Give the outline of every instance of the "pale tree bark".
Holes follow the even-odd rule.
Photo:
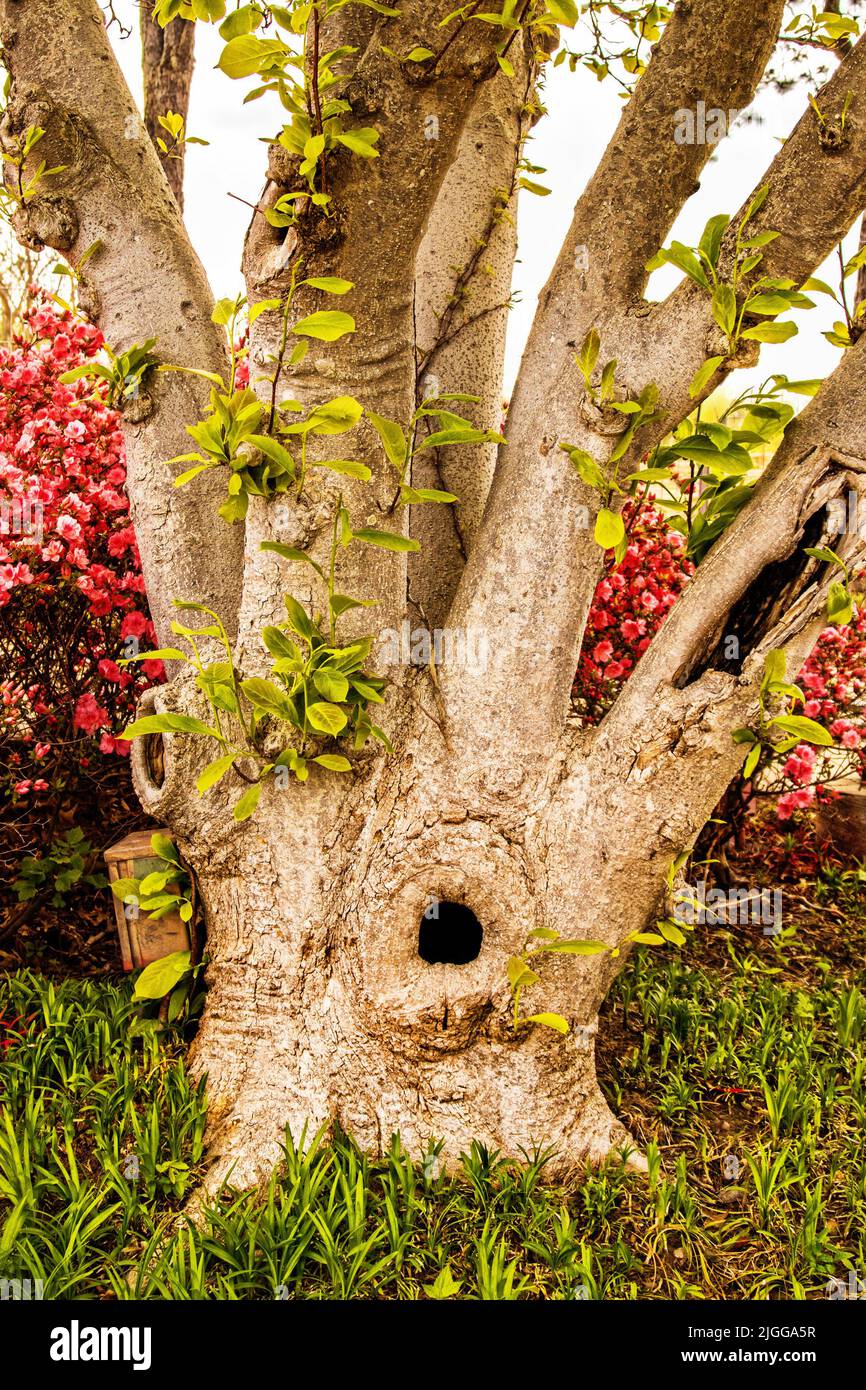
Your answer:
[[[490,83],[463,133],[459,150],[446,176],[416,260],[415,325],[417,401],[446,391],[481,397],[464,412],[479,429],[500,430],[503,417],[503,372],[512,275],[517,246],[517,188],[523,140],[536,111],[533,89],[537,66],[519,64],[518,79],[525,100],[515,103],[515,87],[499,82]],[[420,456],[413,474],[414,485],[451,491],[460,499],[453,507],[416,508],[412,515],[412,533],[422,545],[409,559],[409,616],[432,630],[444,624],[467,557],[477,535],[496,464],[496,444],[432,450]]]
[[[567,439],[603,457],[614,436],[585,395],[571,357],[592,326],[630,396],[653,380],[662,388],[664,420],[639,434],[636,457],[693,409],[688,383],[719,340],[704,296],[689,285],[656,306],[645,301],[646,262],[664,240],[711,150],[674,142],[675,111],[701,101],[727,109],[749,103],[779,32],[782,1],[698,0],[678,5],[597,172],[578,201],[571,230],[538,308],[483,517],[492,455],[450,455],[436,475],[462,499],[453,516],[395,512],[393,474],[367,421],[354,434],[351,455],[372,467],[372,484],[337,487],[320,472],[300,503],[254,501],[244,536],[218,522],[207,486],[173,492],[160,465],[201,403],[186,377],[160,376],[147,419],[126,422],[133,499],[156,622],[165,636],[171,594],[213,599],[238,636],[237,660],[247,676],[264,670],[260,627],[278,617],[284,591],[312,603],[304,569],[258,549],[273,536],[323,559],[338,490],[370,525],[409,527],[426,542],[418,562],[391,555],[340,560],[339,590],[377,599],[375,623],[385,629],[419,614],[489,635],[488,669],[401,670],[383,715],[396,752],[357,754],[351,778],[314,771],[305,786],[267,784],[257,816],[239,825],[230,815],[240,787],[231,777],[200,798],[193,782],[212,754],[203,741],[167,733],[159,783],[136,743],[133,772],[144,807],[172,829],[197,878],[208,920],[209,992],[193,1060],[209,1080],[212,1181],[250,1182],[273,1162],[282,1132],[339,1120],[364,1146],[381,1150],[396,1130],[413,1151],[440,1137],[450,1164],[474,1137],[509,1154],[552,1144],[562,1165],[602,1156],[629,1138],[598,1090],[592,1045],[598,1010],[628,938],[663,908],[668,865],[691,844],[744,757],[730,732],[754,719],[765,651],[784,647],[792,674],[819,630],[830,575],[801,551],[825,537],[827,504],[848,487],[862,492],[865,348],[858,344],[792,428],[755,498],[710,555],[599,730],[576,732],[566,719],[568,691],[601,561],[580,512],[598,507],[557,446]],[[479,422],[491,423],[502,373],[503,313],[515,243],[509,213],[521,138],[532,112],[533,46],[517,44],[513,79],[495,67],[486,26],[466,23],[425,73],[392,59],[419,43],[438,51],[447,6],[404,3],[398,19],[349,6],[325,40],[356,48],[346,92],[354,116],[384,131],[377,161],[334,160],[329,173],[337,223],[307,210],[287,232],[254,215],[243,256],[250,301],[286,295],[293,269],[350,278],[357,333],[332,345],[316,344],[290,383],[305,406],[346,393],[391,419],[406,421],[417,403],[419,364],[444,390],[475,390]],[[133,108],[109,52],[93,0],[0,0],[0,24],[13,78],[6,142],[38,117],[69,170],[22,218],[22,233],[56,245],[59,223],[73,263],[98,235],[105,248],[88,266],[108,338],[158,336],[165,355],[202,368],[220,360],[204,283],[149,144],[122,134]],[[768,171],[771,194],[755,225],[783,232],[767,250],[767,269],[805,278],[862,210],[866,188],[866,58],[858,44],[818,100],[829,111],[854,94],[842,145],[827,149],[809,110]],[[506,964],[538,927],[607,943],[605,956],[548,959],[528,1003],[570,1021],[568,1038],[536,1026],[513,1030]],[[469,913],[482,933],[475,958],[432,964],[420,954],[420,932],[431,906],[437,931]],[[202,713],[193,682],[180,675],[148,700],[151,709]],[[253,371],[263,372],[280,336],[278,312],[257,318],[251,344]],[[274,149],[261,208],[292,186],[297,171]],[[725,662],[723,636],[738,634],[742,660]],[[41,47],[50,8],[58,66]],[[293,316],[322,306],[314,291],[301,292]],[[856,562],[862,541],[850,535],[842,555]]]
[[[140,0],[140,20],[144,97],[144,118],[147,131],[154,144],[160,137],[168,147],[165,152],[158,150],[160,160],[178,207],[182,210],[185,153],[183,144],[176,145],[160,123],[160,118],[172,112],[187,120],[194,60],[195,25],[175,19],[163,28],[153,18],[153,0]]]

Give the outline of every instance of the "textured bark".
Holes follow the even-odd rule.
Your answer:
[[[600,559],[578,509],[596,507],[556,448],[567,438],[603,457],[613,435],[583,397],[571,355],[593,324],[630,395],[654,380],[664,389],[665,421],[637,441],[640,452],[691,410],[688,383],[717,342],[706,298],[686,286],[656,307],[644,301],[646,260],[659,248],[711,150],[673,142],[675,112],[700,100],[727,108],[748,102],[775,41],[782,1],[695,0],[678,5],[608,151],[576,208],[573,225],[538,309],[485,512],[492,454],[450,454],[420,486],[441,480],[462,498],[455,514],[422,512],[408,522],[427,547],[411,574],[409,613],[489,635],[489,668],[400,669],[383,715],[397,752],[359,754],[351,778],[314,769],[307,785],[267,786],[255,819],[238,825],[230,813],[242,785],[232,775],[203,798],[193,783],[212,753],[198,740],[166,734],[160,784],[138,744],[132,770],[143,805],[172,830],[198,881],[208,921],[209,993],[193,1061],[209,1078],[212,1180],[253,1181],[276,1158],[281,1131],[338,1120],[369,1148],[383,1148],[395,1129],[414,1151],[441,1137],[449,1164],[474,1137],[513,1155],[544,1143],[567,1165],[629,1141],[596,1086],[592,1045],[599,1003],[624,956],[611,954],[664,907],[669,863],[691,844],[744,756],[730,731],[754,719],[765,651],[783,646],[793,673],[818,631],[830,576],[802,550],[823,538],[827,505],[848,487],[863,492],[866,346],[855,347],[789,433],[754,502],[717,545],[599,730],[577,731],[566,720],[567,696]],[[326,40],[356,48],[346,92],[356,118],[383,128],[380,160],[332,159],[333,221],[307,210],[287,233],[254,216],[243,258],[250,300],[285,295],[293,268],[352,279],[356,334],[311,351],[289,388],[306,405],[349,393],[380,414],[407,421],[417,399],[419,365],[445,389],[477,390],[479,422],[494,423],[514,227],[504,218],[489,226],[496,189],[512,189],[534,54],[516,51],[514,80],[492,63],[489,25],[435,26],[449,6],[404,3],[396,20],[358,6],[339,11]],[[82,56],[53,73],[30,30],[29,14],[46,21],[47,4],[0,0],[0,20],[14,78],[6,139],[26,125],[27,103],[43,102],[53,143],[70,166],[57,188],[75,222],[74,260],[98,233],[107,243],[91,272],[107,331],[141,339],[159,327],[175,359],[205,367],[220,359],[204,284],[150,146],[117,138],[132,110],[90,0],[51,5],[57,45]],[[147,421],[126,421],[133,493],[151,600],[162,623],[170,593],[214,597],[238,620],[237,660],[248,676],[262,670],[261,625],[278,617],[284,589],[310,602],[301,568],[262,553],[258,542],[273,535],[322,557],[338,488],[317,470],[302,506],[255,501],[244,538],[214,518],[215,499],[203,483],[177,497],[156,466],[197,406],[187,378],[161,377]],[[784,232],[768,251],[767,269],[805,277],[862,208],[866,186],[866,60],[858,44],[818,101],[831,112],[853,91],[845,141],[828,150],[809,111],[770,169],[771,195],[756,224]],[[606,942],[606,955],[545,960],[524,1012],[556,1011],[573,1024],[567,1039],[542,1028],[513,1029],[506,963],[537,927]],[[353,548],[341,563],[339,588],[378,600],[375,623],[394,627],[407,611],[407,567],[402,558]],[[484,930],[479,956],[465,965],[427,964],[418,949],[423,914],[449,902],[468,906]],[[362,423],[350,451],[374,469],[372,485],[341,489],[372,525],[406,526],[374,431]],[[147,697],[144,707],[204,714],[192,681],[183,675]],[[279,339],[278,313],[258,317],[251,344],[254,369],[263,370]],[[296,172],[274,149],[263,204],[291,185]],[[481,239],[492,276],[469,275],[456,311],[449,302]],[[424,72],[392,59],[422,43],[441,57]],[[136,236],[126,275],[120,275],[116,231],[133,225]],[[718,654],[729,631],[742,636],[743,660],[734,667]],[[301,316],[322,303],[305,290],[292,310]],[[844,558],[857,561],[863,541],[846,537]],[[208,553],[190,550],[197,527]]]
[[[183,209],[184,147],[173,149],[171,139],[159,124],[159,118],[171,111],[187,119],[194,60],[195,25],[174,19],[164,29],[153,19],[153,0],[140,0],[140,23],[142,51],[145,126],[154,145],[159,137],[170,147],[166,153],[157,150],[168,182],[179,208]]]
[[[622,468],[623,474],[696,406],[688,388],[702,361],[727,349],[712,319],[709,297],[689,282],[657,306],[615,288],[610,257],[630,254],[620,246],[623,222],[642,250],[633,258],[635,281],[649,254],[665,237],[648,178],[632,218],[595,218],[606,203],[606,156],[577,207],[571,231],[540,302],[511,405],[504,448],[485,518],[486,544],[473,553],[457,596],[451,622],[468,628],[484,621],[497,636],[491,667],[474,681],[460,682],[467,725],[481,723],[511,745],[512,756],[532,759],[548,746],[564,716],[584,626],[602,562],[591,531],[599,496],[581,483],[557,446],[566,439],[605,461],[622,426],[621,417],[601,416],[586,400],[572,355],[592,326],[600,333],[602,361],[616,358],[619,398],[634,397],[650,382],[660,386],[664,418],[640,432]],[[778,229],[783,234],[770,246],[761,272],[800,280],[812,273],[851,225],[866,200],[866,121],[852,117],[843,148],[823,144],[817,117],[809,107],[765,176],[771,191],[753,230]],[[749,76],[754,87],[781,7],[722,6],[723,15],[711,5],[690,7],[692,27],[706,21],[703,43],[715,52],[714,35],[728,23],[729,63],[740,50],[742,25],[755,24],[754,40],[741,51],[759,56]],[[693,104],[696,76],[680,63],[672,20],[640,85],[657,89],[670,123],[678,106]],[[848,90],[858,107],[866,98],[866,42],[861,41],[817,98],[824,111],[838,112]],[[632,126],[628,106],[613,142],[617,160],[628,166],[629,150],[637,167],[648,156],[643,130]],[[758,360],[752,343],[721,366],[705,395],[733,368]],[[670,138],[665,149],[673,163],[685,152],[693,175],[697,151],[707,155],[707,146],[675,146]],[[590,265],[585,292],[574,270],[573,250],[588,245]],[[526,573],[520,605],[512,604],[510,574]],[[534,553],[558,557],[548,568],[527,560]],[[724,83],[724,70],[714,62],[710,81]],[[644,211],[648,210],[652,237],[641,234]],[[724,96],[711,95],[706,104],[725,105]],[[533,709],[531,731],[526,728],[525,708]]]
[[[518,81],[490,83],[467,126],[427,227],[416,261],[415,324],[417,399],[451,390],[481,397],[476,406],[468,405],[464,412],[478,428],[500,430],[503,413],[503,373],[511,284],[517,245],[517,178],[522,144],[534,109],[532,91],[535,69],[518,64]],[[460,500],[451,508],[432,506],[412,508],[411,533],[422,545],[409,559],[409,602],[411,615],[433,629],[445,623],[467,556],[477,536],[497,460],[496,444],[433,451],[420,455],[413,469],[413,485],[452,491]]]
[[[415,262],[441,188],[453,164],[468,121],[484,119],[475,112],[515,109],[515,95],[491,58],[491,36],[485,26],[465,26],[444,60],[431,75],[416,74],[396,65],[390,53],[407,50],[448,11],[448,6],[402,5],[399,18],[385,23],[372,11],[351,7],[329,23],[327,44],[349,43],[358,48],[346,92],[356,119],[386,127],[398,112],[400,139],[382,140],[380,158],[369,161],[340,157],[329,160],[330,192],[342,212],[336,225],[311,209],[288,231],[274,229],[256,212],[246,239],[244,269],[250,302],[285,294],[294,265],[302,261],[304,275],[341,275],[357,284],[365,297],[356,307],[353,295],[344,302],[357,321],[357,331],[349,338],[313,351],[291,378],[291,393],[307,404],[341,394],[353,395],[385,416],[407,423],[416,404]],[[408,531],[408,513],[395,511],[396,480],[371,426],[364,424],[352,453],[374,471],[372,485],[341,479],[339,489],[320,474],[312,485],[312,500],[293,515],[280,538],[293,545],[299,537],[321,559],[329,538],[329,520],[338,490],[353,514],[364,508],[370,525]],[[388,630],[399,625],[406,607],[407,567],[405,556],[361,554],[357,547],[340,556],[339,589],[377,600],[376,621]],[[276,566],[272,556],[262,559],[253,541],[246,545],[245,608],[257,626],[268,601],[279,607],[284,586],[301,599],[310,598],[297,566]],[[266,312],[257,321],[251,337],[251,360],[261,366],[277,351],[281,316]],[[296,164],[274,149],[260,206],[268,206],[297,179]],[[321,307],[321,297],[310,291],[298,294],[295,318]],[[272,534],[276,509],[258,508],[260,535]]]

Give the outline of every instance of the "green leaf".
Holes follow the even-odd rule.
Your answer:
[[[737,304],[735,292],[730,285],[722,283],[716,286],[712,298],[712,312],[714,320],[726,335],[731,336],[735,330],[737,315]]]
[[[710,438],[717,449],[721,451],[727,451],[732,441],[732,431],[726,426],[720,423],[711,421],[701,421],[700,430]]]
[[[240,686],[244,694],[257,710],[286,722],[295,723],[294,708],[285,693],[269,680],[254,677],[243,681]]]
[[[786,341],[797,334],[798,330],[796,324],[792,322],[768,322],[753,326],[745,330],[741,335],[743,339],[769,343],[781,343]]]
[[[317,161],[324,150],[325,144],[325,137],[322,133],[312,136],[305,141],[303,150],[305,161],[314,166]],[[299,171],[303,174],[307,172],[307,168],[303,168]]]
[[[128,740],[148,734],[169,732],[206,735],[219,740],[220,736],[217,730],[190,716],[175,714],[159,714],[138,719],[120,734],[119,739]]]
[[[300,667],[303,663],[300,650],[297,646],[280,628],[273,626],[266,626],[262,631],[262,639],[268,651],[274,656],[295,662]]]
[[[361,127],[348,131],[337,133],[336,138],[340,144],[352,152],[365,158],[375,158],[379,157],[375,147],[380,137],[380,133],[377,129],[370,127]]]
[[[426,503],[449,504],[459,500],[455,494],[437,489],[418,489],[403,485],[400,494],[402,504],[421,504]]]
[[[311,727],[317,731],[335,736],[342,732],[348,722],[348,715],[336,705],[328,702],[314,702],[307,707],[307,719]]]
[[[277,298],[259,300],[249,308],[248,315],[250,325],[254,324],[262,313],[275,311],[281,309],[281,301]]]
[[[140,891],[139,880],[132,878],[124,878],[113,881],[109,885],[113,894],[123,903],[130,898],[139,899],[140,895]]]
[[[211,316],[211,320],[215,325],[222,326],[228,325],[237,310],[237,305],[235,300],[228,298],[220,298],[215,304]]]
[[[814,397],[824,382],[821,378],[815,379],[805,379],[797,381],[784,380],[784,389],[789,392],[804,395],[810,397]]]
[[[757,192],[748,207],[740,225],[745,226],[757,213],[764,205],[769,195],[769,184],[764,184]]]
[[[249,495],[245,490],[236,495],[230,495],[227,499],[218,509],[218,513],[223,520],[230,525],[245,519],[249,504]]]
[[[664,939],[672,944],[682,946],[686,944],[687,938],[680,928],[670,921],[657,921],[658,930]]]
[[[725,214],[719,214],[709,219],[700,238],[699,250],[703,251],[711,265],[715,268],[718,263],[719,253],[724,233],[731,219]]]
[[[690,385],[690,395],[693,399],[702,392],[712,377],[725,360],[724,355],[707,358],[695,374]]]
[[[677,443],[673,447],[676,453],[682,457],[705,466],[720,476],[740,476],[750,471],[754,465],[751,456],[741,446],[733,444],[722,450],[718,449],[715,444],[707,435],[697,434]]]
[[[284,595],[284,603],[286,607],[289,622],[291,629],[312,645],[319,635],[315,626],[300,603],[290,595]]]
[[[374,528],[363,528],[353,532],[354,538],[379,547],[398,552],[417,552],[420,548],[420,541],[394,533]]]
[[[180,856],[172,838],[159,832],[154,832],[151,837],[151,848],[158,857],[175,865],[180,865]]]
[[[806,296],[795,296],[788,293],[762,293],[748,299],[746,306],[747,314],[758,314],[772,316],[783,312],[795,305],[799,307],[807,307],[803,302]]]
[[[173,952],[146,966],[136,980],[133,996],[140,999],[161,999],[173,990],[190,968],[190,951]]]
[[[450,1265],[446,1264],[437,1274],[435,1281],[424,1286],[425,1291],[431,1300],[442,1301],[456,1296],[462,1286],[463,1281],[454,1279],[451,1270]]]
[[[138,661],[151,660],[179,660],[189,663],[190,659],[188,655],[176,648],[158,648],[139,653],[134,657],[126,658],[119,661],[117,665],[124,666]]]
[[[260,780],[249,787],[233,808],[233,818],[239,822],[249,819],[256,810],[262,793],[263,784]]]
[[[321,277],[312,277],[305,280],[301,283],[328,293],[336,295],[343,295],[354,289],[354,282],[335,276],[325,276]]]
[[[557,23],[566,27],[573,27],[577,24],[579,17],[579,9],[575,0],[546,0],[546,9],[556,21]]]
[[[339,617],[343,613],[352,609],[360,607],[376,606],[377,600],[366,600],[356,599],[346,595],[336,593],[331,596],[330,603],[330,607],[335,617]]]
[[[764,691],[770,684],[786,680],[787,668],[786,653],[781,649],[774,649],[767,652],[764,662],[764,670],[761,687]]]
[[[237,753],[231,753],[209,763],[199,776],[196,784],[199,795],[203,794],[219,782],[225,774],[229,771],[238,755]]]
[[[507,976],[512,989],[520,987],[527,987],[539,981],[540,977],[522,958],[512,955],[507,964]]]
[[[588,333],[575,359],[588,386],[588,384],[597,362],[600,350],[600,338],[596,329],[592,328]]]
[[[597,544],[606,550],[615,548],[625,537],[625,530],[622,517],[606,508],[601,508],[596,519],[594,534]]]
[[[468,425],[454,426],[436,431],[425,437],[415,452],[418,453],[425,449],[445,447],[451,445],[471,445],[490,442],[501,443],[505,442],[501,435],[496,431],[476,429]]]
[[[830,586],[828,593],[827,610],[827,620],[832,625],[846,625],[851,622],[854,612],[853,600],[846,584],[834,581]]]
[[[371,470],[367,465],[355,460],[337,459],[333,460],[316,460],[312,466],[319,468],[326,468],[340,475],[350,477],[362,481],[369,481],[372,476]]]
[[[173,481],[173,487],[179,488],[185,485],[202,472],[217,466],[213,460],[206,460],[198,463],[193,467],[176,476]],[[169,460],[170,464],[178,460]]]
[[[749,780],[754,772],[761,757],[762,747],[760,743],[756,742],[751,748],[747,756],[742,772],[743,780]]]
[[[802,741],[818,746],[833,746],[834,741],[832,735],[821,725],[814,720],[804,716],[794,715],[783,715],[770,719],[770,723],[776,725],[785,732]]]
[[[566,1019],[556,1013],[542,1012],[544,1013],[534,1014],[529,1016],[522,1021],[526,1023],[534,1023],[551,1028],[564,1035],[569,1032],[569,1025]]]
[[[839,568],[847,575],[847,568],[845,564],[833,550],[828,547],[805,547],[805,553],[812,557],[825,562],[830,563]]]
[[[341,396],[323,403],[315,407],[306,420],[287,426],[285,432],[289,434],[315,434],[321,436],[330,436],[344,433],[355,427],[363,415],[363,407],[355,398],[348,396]]]
[[[704,268],[692,250],[678,241],[674,241],[669,248],[664,248],[650,263],[650,267],[655,268],[657,263],[670,263],[677,267],[702,288],[709,291],[711,287]]]
[[[289,52],[285,44],[278,40],[261,40],[250,34],[233,37],[226,45],[216,66],[232,79],[237,79],[281,67]]]
[[[368,410],[366,418],[370,421],[380,438],[388,461],[402,474],[408,451],[408,444],[404,433],[400,425],[394,421]]]
[[[252,434],[247,437],[247,442],[257,449],[280,468],[280,470],[287,473],[294,478],[295,474],[295,463],[293,457],[286,448],[271,436]]]
[[[324,573],[321,566],[307,553],[297,548],[273,541],[264,541],[259,544],[261,550],[275,553],[287,560],[308,563],[324,579]]]
[[[316,312],[297,322],[292,328],[292,333],[327,342],[334,342],[346,335],[355,331],[356,325],[353,317],[341,311],[330,310]]]
[[[145,899],[161,893],[175,876],[175,869],[165,871],[156,871],[149,873],[140,881],[140,896]]]
[[[610,949],[605,942],[594,940],[557,940],[557,941],[544,944],[537,949],[546,953],[586,956],[600,954]]]
[[[322,754],[313,758],[312,761],[334,772],[352,772],[352,766],[349,760],[341,755],[331,754]]]
[[[324,700],[334,702],[338,704],[344,702],[347,696],[349,687],[348,679],[340,673],[331,671],[326,667],[322,667],[313,673],[313,684]]]
[[[608,490],[608,483],[603,471],[598,463],[587,451],[577,448],[568,448],[569,459],[582,481],[588,486],[606,495]]]
[[[374,703],[383,703],[383,697],[375,687],[353,676],[351,684],[354,690],[361,695],[364,700]]]

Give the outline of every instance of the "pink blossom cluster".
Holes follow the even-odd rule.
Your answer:
[[[629,541],[622,563],[615,567],[613,552],[608,553],[605,563],[606,572],[595,592],[573,689],[580,713],[588,723],[599,723],[694,572],[694,566],[685,557],[685,539],[668,527],[663,514],[652,505],[643,504],[635,514],[634,504],[627,501],[623,514]]]
[[[850,624],[826,628],[796,679],[807,698],[801,713],[826,727],[839,747],[847,751],[849,756],[844,766],[837,763],[834,771],[857,775],[866,781],[866,712],[863,701],[866,690],[866,606],[861,605]],[[777,808],[780,819],[789,819],[794,812],[809,807],[823,788],[819,755],[811,744],[799,744],[789,755],[782,769],[784,778],[793,786],[778,799]]]
[[[50,764],[55,778],[74,746],[75,754],[86,766],[96,738],[102,753],[127,753],[128,745],[116,739],[145,685],[165,677],[161,661],[144,663],[144,670],[119,667],[124,640],[133,636],[144,648],[155,644],[125,488],[125,457],[119,418],[87,379],[62,385],[60,376],[98,354],[104,339],[97,328],[58,307],[44,292],[33,286],[25,331],[0,350],[0,599],[5,635],[0,651],[0,780],[20,796],[49,788],[38,767]]]

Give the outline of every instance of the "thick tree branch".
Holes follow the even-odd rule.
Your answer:
[[[435,66],[401,62],[394,56],[422,43],[435,50],[436,22],[450,12],[447,5],[404,4],[397,19],[351,5],[329,21],[325,46],[351,45],[360,51],[349,59],[345,95],[352,108],[351,123],[379,128],[378,158],[365,160],[344,151],[329,153],[328,190],[333,202],[327,214],[307,205],[289,230],[273,229],[259,211],[254,215],[247,238],[244,265],[250,301],[285,296],[294,266],[303,261],[303,275],[340,275],[357,285],[376,312],[366,312],[348,295],[343,304],[358,322],[355,333],[335,344],[317,347],[291,375],[290,394],[309,405],[341,393],[355,396],[366,407],[407,426],[416,404],[415,263],[443,182],[456,156],[464,128],[484,102],[515,112],[524,101],[525,87],[506,77],[491,60],[498,31],[492,25],[464,25],[442,61]],[[387,629],[399,624],[406,608],[407,558],[356,546],[339,554],[338,587],[345,592],[377,601],[376,622]],[[352,456],[372,468],[372,483],[340,479],[344,502],[362,523],[391,530],[407,529],[407,509],[395,510],[396,476],[371,425],[363,422],[352,442]],[[304,599],[304,576],[268,555],[264,564],[257,541],[274,531],[276,508],[258,507],[247,545],[244,601],[250,628],[279,603],[285,585]],[[328,542],[336,492],[326,478],[315,482],[309,502],[296,510],[279,538],[294,544],[301,540],[321,560]],[[297,162],[272,146],[268,181],[259,206],[269,206],[285,191],[299,188]],[[263,370],[276,351],[280,331],[279,314],[266,312],[257,320],[250,340],[254,367]],[[293,319],[323,306],[318,291],[301,291],[292,310]]]
[[[457,156],[448,172],[422,242],[416,265],[415,314],[418,401],[437,392],[459,392],[480,397],[478,403],[456,407],[478,428],[499,431],[502,422],[504,357],[512,277],[517,246],[516,193],[523,139],[535,109],[532,91],[534,70],[527,71],[520,48],[512,47],[519,74],[515,82],[490,82],[463,134]],[[435,628],[444,624],[468,554],[476,537],[496,464],[497,445],[487,444],[421,452],[413,468],[413,486],[451,490],[460,500],[452,506],[417,506],[411,511],[411,532],[422,546],[409,560],[410,614]]]
[[[657,251],[685,202],[697,190],[697,181],[715,146],[696,132],[694,140],[683,139],[679,112],[696,114],[699,101],[709,110],[720,109],[729,119],[750,103],[776,42],[785,6],[777,0],[760,6],[735,0],[691,0],[678,4],[588,186],[577,203],[572,224],[540,302],[542,314],[549,303],[554,308],[548,326],[572,318],[590,298],[628,303],[640,295],[647,281],[646,262]],[[576,252],[585,246],[588,262],[585,289],[575,273]]]
[[[28,128],[38,126],[47,131],[32,158],[65,168],[45,181],[15,218],[18,235],[28,246],[52,245],[76,265],[90,252],[81,277],[81,299],[116,351],[155,337],[159,359],[186,367],[223,371],[225,353],[221,333],[210,321],[212,298],[204,272],[190,244],[161,168],[113,54],[96,0],[1,0],[0,33],[12,81],[10,99],[1,125],[4,150],[17,151]],[[201,418],[208,390],[199,379],[182,373],[149,373],[141,394],[123,404],[129,490],[151,610],[161,639],[168,637],[172,596],[200,599],[218,608],[231,629],[239,603],[241,534],[237,532],[214,537],[214,513],[221,493],[217,483],[204,478],[197,487],[175,490],[164,460],[189,449],[184,424]]]
[[[828,582],[840,576],[802,552],[802,546],[831,545],[850,567],[863,558],[866,540],[856,529],[838,538],[826,509],[833,498],[866,491],[866,450],[862,441],[866,424],[866,340],[845,354],[844,358],[802,414],[793,421],[749,504],[716,544],[635,673],[614,711],[615,723],[634,718],[638,706],[654,703],[650,692],[663,683],[681,688],[709,669],[738,671],[753,648],[763,650],[768,632],[802,617],[801,595],[808,594],[812,612],[818,615]],[[723,658],[724,637],[736,636],[740,655],[732,661]]]
[[[828,507],[841,498],[848,515],[850,493],[861,510],[866,499],[866,454],[861,443],[866,425],[866,344],[851,350],[807,410],[792,425],[752,503],[721,538],[670,615],[600,728],[575,735],[545,832],[551,848],[551,889],[563,913],[585,918],[588,902],[605,940],[618,944],[639,924],[664,911],[660,888],[674,857],[690,847],[728,785],[741,769],[747,748],[731,738],[735,727],[756,727],[759,714],[758,689],[769,650],[785,651],[788,679],[793,680],[826,623],[827,593],[840,571],[805,554],[805,547],[829,543],[852,568],[866,555],[866,537],[855,529],[838,538]],[[626,875],[632,888],[626,900],[617,887]]]
[[[449,622],[456,628],[488,629],[491,659],[485,674],[462,673],[451,685],[449,700],[455,736],[475,736],[484,728],[490,754],[505,741],[511,756],[530,765],[551,747],[561,728],[587,609],[598,571],[598,550],[586,525],[586,507],[598,504],[575,480],[557,444],[570,439],[603,456],[611,447],[609,423],[582,412],[579,377],[572,359],[575,348],[592,323],[600,329],[604,358],[622,357],[628,386],[630,366],[645,363],[648,343],[640,341],[639,292],[645,278],[644,263],[660,242],[713,148],[676,142],[677,112],[701,99],[709,105],[747,101],[759,81],[784,9],[781,1],[757,10],[751,3],[705,0],[700,4],[680,5],[654,52],[633,104],[627,108],[611,145],[579,203],[565,245],[541,299],[509,414],[506,448],[502,451],[478,546],[469,561]],[[659,380],[666,385],[669,364],[659,364]],[[657,358],[667,359],[662,339],[654,345]],[[532,736],[526,727],[526,709],[532,709]]]
[[[723,535],[672,612],[601,727],[580,738],[562,794],[575,813],[578,788],[602,769],[617,787],[607,842],[610,857],[643,851],[648,866],[664,869],[663,859],[688,848],[744,760],[746,748],[730,737],[735,727],[756,725],[758,690],[768,650],[785,650],[789,679],[793,680],[826,622],[827,592],[840,571],[805,554],[805,546],[831,545],[851,569],[864,560],[866,537],[856,528],[839,537],[830,504],[842,498],[847,516],[850,493],[861,510],[866,499],[866,452],[862,444],[866,423],[866,342],[848,354],[789,431],[750,504]],[[617,845],[616,823],[630,824],[641,845]]]
[[[153,0],[140,0],[140,23],[142,51],[145,126],[152,141],[162,140],[168,147],[166,152],[158,151],[161,163],[179,208],[183,209],[184,145],[173,141],[171,135],[158,122],[170,111],[182,117],[185,124],[187,118],[194,61],[195,24],[178,19],[173,20],[163,28],[153,19]]]
[[[561,372],[544,394],[541,458],[551,461],[520,470],[519,462],[537,454],[530,429],[508,430],[511,443],[500,463],[492,498],[501,507],[490,570],[500,569],[499,591],[508,593],[500,574],[511,562],[510,545],[525,532],[524,517],[538,518],[537,553],[558,555],[556,570],[540,569],[527,592],[536,594],[529,633],[541,634],[548,644],[539,665],[553,675],[547,654],[555,650],[553,689],[545,704],[552,731],[564,710],[585,619],[599,573],[599,552],[590,532],[599,497],[581,484],[555,449],[564,438],[583,446],[604,463],[611,449],[610,423],[582,402],[573,366],[567,365],[571,350],[564,343],[557,358]],[[769,198],[749,230],[778,229],[782,234],[769,245],[760,272],[802,279],[815,269],[847,230],[866,200],[866,122],[861,114],[866,95],[866,44],[861,40],[818,96],[820,110],[836,121],[848,91],[854,96],[841,142],[830,136],[810,107],[768,170]],[[654,382],[661,388],[663,413],[659,422],[641,432],[621,468],[623,475],[696,405],[688,390],[695,373],[707,357],[726,353],[726,344],[712,318],[709,296],[689,281],[658,306],[637,302],[622,310],[591,304],[572,341],[577,343],[593,323],[602,338],[602,360],[617,358],[620,399]],[[524,397],[524,418],[530,422],[530,384],[549,376],[549,343],[542,339],[535,359],[527,353],[512,414],[517,419],[518,397]],[[706,391],[717,385],[727,371],[757,359],[754,343],[725,361]],[[505,686],[509,683],[510,652],[521,649],[512,644],[501,651]],[[514,724],[520,726],[520,698]],[[522,693],[523,681],[511,687]]]

